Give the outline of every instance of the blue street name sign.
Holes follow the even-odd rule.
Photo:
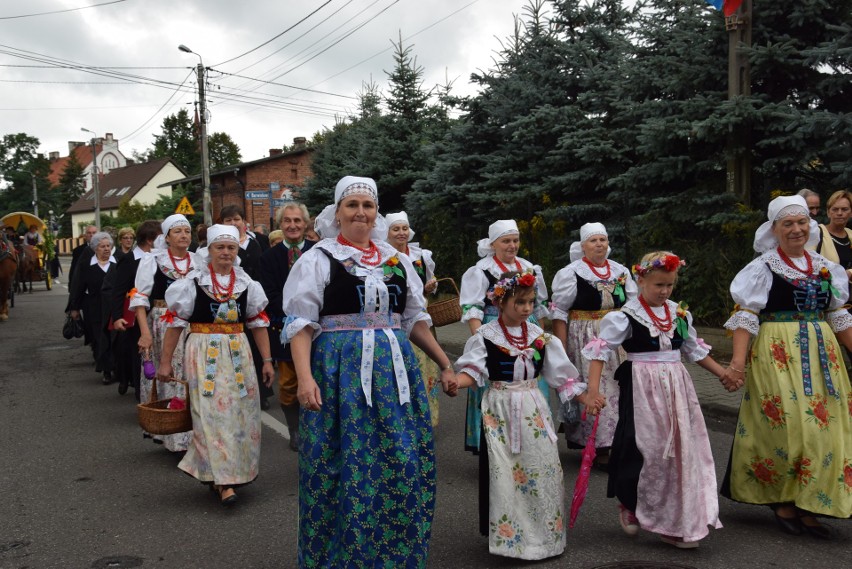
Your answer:
[[[249,200],[264,199],[270,199],[270,192],[266,190],[261,191],[247,191],[245,194],[245,198]]]

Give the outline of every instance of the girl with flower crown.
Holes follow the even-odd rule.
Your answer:
[[[189,221],[182,214],[173,214],[161,223],[162,235],[157,237],[150,255],[140,257],[134,287],[129,305],[137,314],[136,321],[140,328],[139,350],[145,360],[146,355],[155,363],[159,361],[164,337],[167,327],[165,292],[174,283],[187,277],[191,271],[204,266],[196,254],[188,250],[191,243],[192,233]],[[165,436],[157,435],[153,437],[155,442],[162,442],[167,449],[174,452],[187,451],[192,431]],[[158,396],[164,399],[173,397],[186,398],[181,384],[171,382],[158,385]],[[177,379],[183,379],[183,341],[177,346],[172,368]],[[152,382],[143,372],[140,376],[140,400],[147,403],[150,398]]]
[[[540,319],[549,317],[549,311],[546,305],[548,294],[541,267],[519,257],[520,242],[518,226],[514,219],[496,221],[489,226],[488,237],[477,241],[477,251],[481,259],[462,276],[459,300],[463,311],[462,321],[468,324],[471,334],[475,334],[479,327],[496,319],[499,312],[486,293],[505,272],[533,270],[536,282],[536,296],[534,308],[528,319],[531,323],[538,324]],[[483,396],[482,389],[472,389],[468,391],[466,420],[465,449],[476,455],[479,451],[481,426],[480,402]],[[542,380],[539,384],[546,398],[548,393],[546,383]]]
[[[620,310],[611,312],[602,319],[599,336],[587,344],[581,352],[589,360],[589,397],[596,396],[605,364],[620,345],[627,352],[626,360],[616,369],[615,378],[619,385],[619,417],[613,440],[609,465],[608,496],[619,498],[619,522],[626,535],[635,536],[641,528],[659,535],[664,542],[679,548],[695,548],[708,533],[707,525],[720,529],[714,464],[706,427],[692,381],[680,358],[685,356],[721,379],[726,371],[709,356],[710,347],[698,338],[689,312],[669,299],[683,262],[671,252],[654,252],[646,255],[632,269],[638,280],[639,296],[626,302]]]
[[[743,268],[731,283],[730,292],[737,305],[725,327],[733,331],[733,356],[727,372],[729,379],[745,387],[722,494],[740,502],[770,506],[781,531],[794,535],[808,534],[819,539],[831,539],[835,533],[816,516],[852,517],[852,392],[838,341],[852,349],[852,315],[844,308],[849,296],[847,276],[843,267],[807,250],[808,244],[815,243],[819,234],[816,223],[810,219],[807,202],[800,196],[780,196],[769,203],[767,221],[755,233],[754,248],[761,255]]]
[[[481,403],[482,435],[488,451],[480,453],[480,496],[489,498],[480,502],[480,532],[489,537],[489,552],[496,555],[532,560],[541,559],[561,554],[565,546],[565,505],[563,479],[553,423],[548,405],[535,380],[543,374],[549,385],[556,389],[562,402],[575,398],[595,409],[605,405],[602,396],[593,401],[585,395],[586,384],[577,381],[578,372],[567,356],[560,342],[528,320],[537,302],[536,277],[532,271],[506,273],[489,288],[488,298],[499,311],[499,318],[481,326],[466,344],[464,354],[456,363],[458,387],[490,386],[484,393]]]
[[[582,379],[588,376],[589,361],[581,356],[581,349],[600,332],[600,320],[608,313],[619,308],[637,295],[637,288],[628,268],[608,258],[610,249],[607,230],[602,223],[587,223],[580,228],[580,241],[572,244],[570,251],[571,263],[557,272],[552,285],[551,314],[554,335],[561,341],[571,359],[579,364]],[[610,448],[618,418],[618,386],[614,379],[615,370],[624,359],[624,350],[615,350],[605,364],[601,377],[600,392],[610,404],[600,413],[595,439],[596,456],[595,465],[606,471]],[[596,418],[588,414],[584,420],[566,425],[566,438],[570,448],[584,449]],[[557,420],[566,419],[558,415]]]

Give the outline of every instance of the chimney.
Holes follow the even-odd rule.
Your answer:
[[[50,152],[49,153],[49,159],[52,163],[53,162],[59,159],[60,155],[58,151],[52,151]]]
[[[69,154],[73,153],[76,148],[85,145],[89,142],[70,141],[69,140],[68,145]]]
[[[294,145],[295,149],[300,150],[305,148],[306,146],[306,138],[301,136],[299,137],[295,137],[293,140]]]
[[[279,148],[273,148],[269,149],[269,155],[270,157],[280,155],[282,154],[283,150]]]

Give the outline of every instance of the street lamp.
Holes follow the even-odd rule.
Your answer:
[[[199,92],[199,102],[201,110],[200,114],[201,140],[202,184],[202,198],[204,222],[208,227],[212,224],[212,203],[210,187],[210,179],[209,158],[207,134],[207,113],[205,91],[205,70],[201,56],[193,51],[182,43],[178,48],[182,52],[194,54],[199,57],[199,63],[197,66],[197,80]]]
[[[91,140],[92,152],[93,159],[92,164],[92,185],[94,194],[95,214],[95,225],[98,231],[101,230],[100,207],[99,185],[97,163],[96,140],[94,131],[81,127],[81,131],[91,133],[93,136]]]

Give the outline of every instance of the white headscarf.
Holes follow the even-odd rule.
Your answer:
[[[162,234],[157,237],[154,242],[153,247],[157,249],[166,249],[168,246],[165,240],[171,228],[182,226],[191,227],[191,225],[185,216],[181,214],[174,214],[167,217],[161,224]]]
[[[763,253],[777,247],[779,244],[772,230],[773,223],[785,217],[796,215],[802,215],[809,218],[809,211],[807,203],[803,197],[796,195],[794,196],[780,196],[772,200],[768,206],[767,217],[768,221],[764,222],[756,231],[753,246],[754,250],[759,253]],[[816,220],[810,219],[810,224],[808,246],[816,245],[819,238],[819,228]]]
[[[401,212],[388,214],[385,218],[387,225],[388,229],[392,228],[395,224],[404,224],[409,226],[409,233],[408,242],[412,241],[415,234],[414,230],[412,229],[406,212],[402,210]]]
[[[379,203],[377,186],[373,178],[350,176],[345,176],[336,184],[334,203],[325,207],[315,220],[315,229],[321,238],[336,238],[340,231],[335,221],[335,213],[340,202],[345,198],[352,195],[364,195],[372,198],[375,202],[378,210]],[[387,226],[384,217],[377,213],[375,224],[370,236],[373,239],[385,240],[387,233]]]
[[[596,222],[583,224],[580,229],[580,241],[574,242],[571,244],[569,252],[569,257],[571,262],[581,259],[584,255],[582,248],[582,244],[586,242],[590,237],[598,235],[608,236],[607,230],[603,224]],[[611,251],[610,247],[607,248],[607,258]]]
[[[493,253],[492,243],[501,237],[512,234],[516,235],[520,233],[516,221],[509,218],[509,220],[499,220],[489,225],[488,238],[482,239],[477,242],[477,251],[479,256],[483,258]]]
[[[231,241],[239,246],[240,233],[237,227],[229,225],[217,224],[210,226],[207,230],[207,240],[208,246],[200,248],[195,253],[202,258],[205,266],[211,262],[209,252],[209,246],[216,242],[223,241]],[[239,266],[241,262],[238,255],[234,261],[234,265]]]

